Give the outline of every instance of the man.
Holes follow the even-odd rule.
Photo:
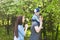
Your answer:
[[[40,9],[39,8],[35,8],[37,9],[34,9],[34,14],[32,18],[32,21],[31,32],[30,40],[41,40],[39,39],[40,37],[40,32],[43,27],[42,26],[42,20],[43,19],[39,18],[39,13]],[[40,19],[40,20],[39,21],[39,19]]]

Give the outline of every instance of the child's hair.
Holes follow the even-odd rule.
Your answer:
[[[22,25],[22,20],[23,16],[18,16],[15,23],[14,33],[17,38],[18,36],[18,26],[19,24]]]

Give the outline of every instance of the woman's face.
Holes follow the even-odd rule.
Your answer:
[[[25,20],[25,16],[23,16],[22,20],[23,24]]]

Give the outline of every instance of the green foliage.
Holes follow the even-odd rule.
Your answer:
[[[58,36],[58,39],[57,40],[60,40],[60,36],[59,36],[60,35],[59,33],[60,33],[60,0],[2,0],[0,1],[0,26],[3,26],[2,24],[4,24],[4,26],[8,24],[8,17],[10,22],[9,25],[11,25],[13,21],[12,20],[14,20],[12,17],[18,16],[18,15],[25,15],[27,19],[28,18],[29,19],[29,22],[28,23],[29,25],[31,25],[31,19],[33,14],[33,10],[39,6],[41,7],[41,11],[40,12],[44,18],[44,21],[43,21],[44,23],[43,23],[43,26],[45,29],[43,29],[43,36],[45,35],[44,33],[44,30],[47,36],[47,39],[49,40],[50,39],[50,40],[55,40],[55,36],[56,36],[56,31],[59,32],[59,33],[57,33]],[[0,34],[1,36],[0,39],[2,39],[2,40],[8,40],[8,38],[7,35],[4,34],[6,31],[3,30],[4,28],[2,28],[2,30]],[[25,38],[28,40],[27,37],[29,38],[30,35],[30,29],[28,29],[27,34]],[[59,26],[59,29],[57,30],[57,28]],[[9,39],[12,40],[13,37]],[[14,34],[11,32],[12,35],[11,36]],[[3,35],[5,35],[4,37]],[[5,37],[6,36],[6,38]],[[44,39],[44,37],[43,38]],[[59,31],[58,30],[59,30]],[[54,38],[53,38],[54,37]],[[2,38],[3,38],[3,39]],[[7,39],[6,39],[7,38]]]

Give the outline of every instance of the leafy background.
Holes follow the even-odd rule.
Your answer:
[[[44,19],[43,22],[44,22],[43,25],[43,29],[41,33],[42,40],[60,40],[60,0],[0,0],[0,40],[13,40],[13,29],[16,17],[20,15],[25,15],[27,19],[28,18],[29,19],[28,24],[29,24],[29,28],[25,37],[25,40],[29,40],[30,34],[31,34],[30,30],[31,24],[31,18],[34,12],[32,11],[39,6],[41,10],[40,11],[40,12],[42,15]]]

